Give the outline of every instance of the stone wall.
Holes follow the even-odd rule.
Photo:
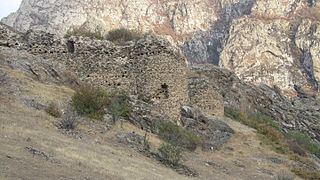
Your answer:
[[[82,37],[78,37],[60,38],[52,34],[41,31],[28,31],[22,38],[19,48],[27,51],[35,55],[51,59],[65,65],[70,71],[74,72],[81,81],[104,88],[109,91],[116,90],[121,90],[131,94],[136,94],[141,99],[152,104],[155,109],[162,114],[166,115],[175,121],[179,121],[180,117],[180,107],[188,102],[187,81],[186,71],[187,67],[184,58],[179,50],[171,46],[169,42],[161,38],[152,35],[148,35],[136,42],[129,42],[123,45],[116,45],[106,40],[99,40]],[[6,31],[3,36],[9,36],[5,39],[11,39]],[[10,31],[12,35],[15,31]]]
[[[186,104],[188,99],[186,69],[187,69],[184,57],[177,51],[173,49],[168,42],[159,40],[155,41],[147,38],[139,42],[135,45],[131,55],[135,80],[135,87],[137,87],[137,93],[140,98],[147,102],[150,102],[158,107],[161,113],[166,115],[171,114],[176,120],[180,120],[180,107],[184,104]]]
[[[224,105],[223,98],[214,88],[210,82],[209,79],[202,77],[198,77],[193,76],[189,77],[189,84],[188,89],[189,87],[189,93],[190,103],[194,106],[201,108],[206,113],[210,115],[220,116],[224,116]]]

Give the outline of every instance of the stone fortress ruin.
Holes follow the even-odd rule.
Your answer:
[[[28,51],[35,55],[51,59],[64,64],[79,77],[81,81],[105,88],[107,90],[122,90],[130,94],[137,95],[139,99],[152,104],[158,112],[169,117],[174,121],[179,121],[180,117],[181,106],[193,103],[207,112],[215,112],[217,106],[212,106],[210,101],[215,101],[206,90],[199,90],[203,87],[193,83],[190,89],[188,88],[187,67],[185,59],[178,49],[176,49],[167,41],[161,38],[150,35],[145,35],[145,37],[135,42],[128,42],[123,45],[116,45],[106,40],[97,40],[84,37],[79,37],[59,38],[52,34],[40,31],[29,31],[25,34],[20,34],[2,24],[0,27],[0,45],[5,46],[12,47]],[[219,98],[220,103],[223,107],[223,101]],[[223,115],[223,112],[217,113],[219,115]]]
[[[20,33],[5,25],[0,23],[0,46],[23,51],[34,55],[36,61],[47,62],[52,68],[48,74],[55,76],[59,79],[63,75],[54,71],[55,67],[61,72],[68,71],[72,72],[83,82],[102,87],[108,90],[121,90],[133,95],[146,104],[150,106],[147,113],[141,112],[137,117],[147,118],[151,114],[160,114],[166,119],[183,124],[180,117],[182,106],[199,107],[206,115],[224,116],[224,106],[237,108],[246,107],[246,112],[261,112],[269,115],[279,122],[284,129],[306,131],[310,136],[319,140],[320,136],[318,124],[319,110],[318,100],[312,98],[288,99],[267,86],[256,86],[242,82],[236,75],[227,70],[211,66],[187,67],[185,59],[181,53],[167,41],[161,38],[149,35],[135,42],[132,41],[122,45],[117,45],[105,40],[97,40],[81,37],[60,38],[52,34],[40,31],[29,31],[25,33]],[[32,67],[32,73],[36,73],[37,67]]]

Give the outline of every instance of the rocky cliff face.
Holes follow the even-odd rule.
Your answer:
[[[160,34],[182,49],[190,65],[204,64],[208,63],[215,64],[233,71],[242,79],[257,85],[263,84],[279,87],[284,94],[291,96],[297,95],[295,87],[300,87],[305,91],[314,95],[318,93],[318,82],[320,78],[319,45],[320,35],[319,31],[320,7],[319,2],[315,0],[229,0],[171,0],[167,1],[141,0],[120,1],[100,0],[81,1],[75,0],[64,1],[60,0],[23,0],[20,9],[6,18],[2,19],[2,21],[20,31],[24,32],[30,29],[39,29],[53,32],[63,35],[70,29],[78,28],[105,33],[112,29],[122,27]]]
[[[250,17],[240,18],[233,21],[228,38],[226,39],[224,48],[221,54],[220,66],[233,71],[242,79],[257,84],[266,84],[270,86],[277,86],[287,94],[294,92],[294,86],[300,86],[307,92],[317,92],[319,76],[318,73],[319,59],[318,54],[319,50],[319,36],[318,29],[320,16],[314,11],[319,8],[314,2],[307,2],[291,0],[287,1],[258,1],[252,9],[252,14]]]
[[[52,31],[56,33],[63,34],[67,32],[69,28],[80,27],[93,31],[98,30],[106,32],[112,29],[122,27],[140,30],[144,32],[149,31],[154,31],[163,35],[171,35],[175,40],[185,36],[188,34],[200,29],[206,30],[212,21],[215,21],[217,17],[214,3],[209,0],[199,0],[193,1],[189,0],[185,1],[177,0],[165,1],[143,0],[118,1],[102,0],[93,0],[85,1],[71,0],[67,1],[61,0],[23,0],[20,8],[17,12],[2,20],[7,24],[20,31],[26,31],[31,28]]]

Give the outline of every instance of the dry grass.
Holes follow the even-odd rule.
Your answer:
[[[291,171],[293,172],[298,176],[305,179],[312,180],[316,180],[320,179],[320,172],[318,171],[309,170],[304,168],[295,168]]]
[[[62,115],[62,113],[59,107],[56,103],[52,102],[51,102],[47,108],[46,111],[47,113],[56,118],[60,118]]]
[[[65,36],[67,38],[68,38],[72,36],[77,36],[88,37],[92,39],[97,39],[102,40],[104,39],[104,35],[103,37],[102,32],[98,31],[93,32],[91,31],[86,30],[80,27],[76,27],[74,28],[69,30]]]
[[[142,33],[135,30],[131,30],[123,28],[118,28],[120,29],[116,29],[109,31],[106,37],[106,39],[113,42],[117,44],[124,44],[126,42],[141,39],[143,35],[142,34]]]

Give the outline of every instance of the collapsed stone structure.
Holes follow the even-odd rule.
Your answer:
[[[134,94],[144,101],[153,104],[157,111],[169,117],[175,121],[179,121],[180,117],[180,106],[188,104],[188,86],[186,72],[187,68],[184,58],[178,50],[172,47],[168,41],[149,35],[136,42],[132,42],[119,46],[112,43],[106,40],[95,40],[83,37],[72,37],[62,39],[52,34],[39,31],[29,31],[25,34],[19,34],[9,29],[4,25],[0,25],[0,37],[2,46],[14,47],[23,50],[25,50],[33,54],[52,59],[66,65],[70,71],[74,71],[82,81],[102,87],[108,90],[121,90],[130,94]]]

